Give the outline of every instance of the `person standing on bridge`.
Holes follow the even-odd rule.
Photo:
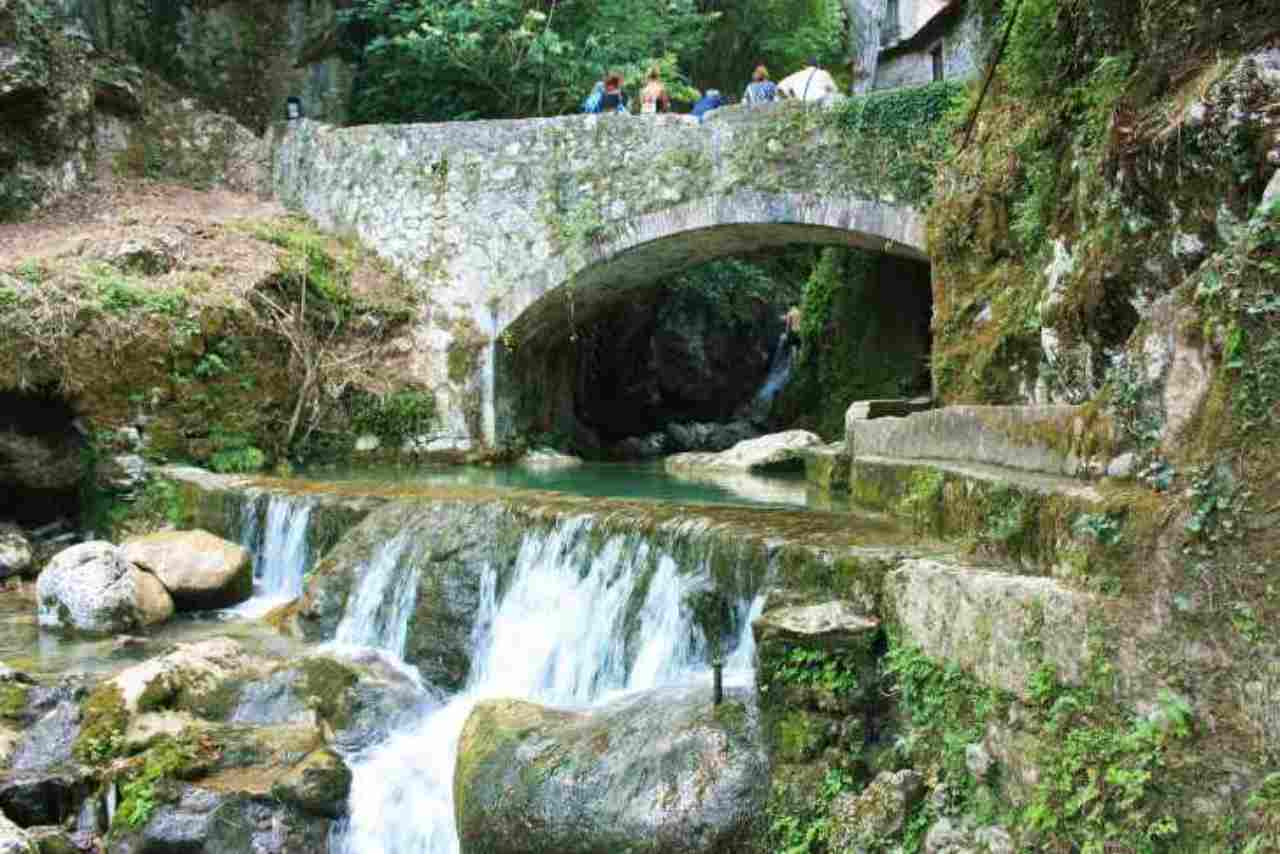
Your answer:
[[[770,80],[767,68],[762,64],[756,67],[752,76],[752,81],[747,85],[743,98],[743,102],[749,105],[773,102],[777,95],[777,86]]]
[[[817,57],[810,57],[802,69],[784,78],[778,85],[777,90],[783,97],[792,98],[806,102],[821,101],[837,93],[838,89],[831,75],[819,67]]]
[[[626,97],[622,90],[623,84],[623,78],[620,72],[612,72],[606,77],[604,92],[601,102],[600,112],[607,113],[627,113],[626,102]]]
[[[655,114],[659,112],[668,112],[670,108],[670,100],[664,85],[661,81],[658,69],[654,67],[649,71],[648,81],[640,93],[641,114]]]

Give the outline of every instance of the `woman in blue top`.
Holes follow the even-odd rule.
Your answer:
[[[752,82],[748,84],[744,93],[743,102],[750,105],[775,101],[778,87],[769,79],[767,68],[763,65],[758,65],[754,71],[752,77]]]

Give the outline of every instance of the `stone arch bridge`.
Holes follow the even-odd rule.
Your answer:
[[[516,413],[521,388],[511,371],[600,312],[613,309],[661,276],[715,258],[796,242],[847,245],[925,262],[923,215],[909,206],[874,197],[841,163],[847,157],[819,131],[797,133],[799,104],[785,103],[754,109],[721,109],[702,126],[685,116],[586,115],[522,120],[337,128],[305,120],[292,122],[274,138],[273,187],[281,202],[314,218],[328,230],[353,232],[415,281],[424,299],[415,328],[409,380],[433,389],[442,417],[441,431],[427,440],[428,451],[461,450],[476,443],[499,446],[518,429]]]

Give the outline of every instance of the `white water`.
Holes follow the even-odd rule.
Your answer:
[[[408,618],[416,597],[418,582],[418,568],[413,565],[402,571],[403,556],[409,538],[400,535],[382,545],[367,568],[361,572],[361,583],[349,603],[336,631],[334,642],[339,646],[372,647],[390,653],[397,659],[403,659],[408,630]]]
[[[754,418],[762,419],[768,416],[770,406],[773,400],[786,384],[790,377],[792,369],[793,349],[788,343],[788,334],[784,331],[775,345],[766,379],[751,402],[751,413]]]
[[[629,691],[705,678],[705,642],[683,601],[696,580],[680,573],[675,561],[646,543],[613,536],[593,554],[588,519],[562,521],[550,534],[532,532],[524,536],[508,590],[498,602],[496,573],[488,569],[482,577],[481,604],[473,632],[473,665],[466,689],[445,706],[421,718],[366,755],[349,757],[354,772],[348,824],[336,832],[332,850],[349,854],[457,854],[452,797],[453,768],[461,729],[475,702],[488,697],[524,698],[551,705],[584,706]],[[403,648],[403,635],[384,623],[375,627],[377,608],[367,608],[363,597],[390,586],[377,576],[401,547],[388,544],[372,563],[342,624],[349,635]],[[639,615],[634,665],[627,667],[624,632],[628,599],[648,570],[653,570]],[[737,605],[743,631],[728,665],[749,670],[752,652],[748,617],[759,611],[759,602]]]
[[[313,507],[312,503],[296,496],[268,495],[244,503],[241,513],[240,543],[254,553],[254,592],[252,598],[231,610],[240,616],[259,617],[276,607],[300,596],[303,589],[303,578],[308,566],[310,554],[308,539],[310,517]],[[265,523],[259,526],[259,504],[266,501]]]

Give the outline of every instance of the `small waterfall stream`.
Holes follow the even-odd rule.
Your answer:
[[[275,607],[298,597],[303,591],[303,578],[310,565],[311,557],[308,539],[313,503],[297,496],[265,494],[244,502],[241,509],[239,542],[254,554],[254,594],[252,598],[233,609],[234,613],[248,617],[259,617]]]
[[[452,797],[453,770],[462,726],[477,701],[491,697],[524,698],[551,705],[584,707],[620,693],[707,678],[705,642],[684,602],[700,574],[683,572],[675,559],[647,541],[618,535],[593,543],[590,517],[561,520],[551,531],[525,533],[506,591],[499,601],[497,573],[490,567],[482,575],[481,604],[472,633],[473,662],[466,690],[365,754],[348,757],[354,773],[349,820],[335,831],[332,850],[349,854],[457,854]],[[394,653],[402,653],[418,577],[417,567],[396,567],[408,544],[400,537],[385,544],[369,564],[340,624],[338,642],[367,643]],[[734,603],[743,629],[728,665],[749,669],[752,652],[749,617],[759,612],[760,601]],[[628,665],[627,630],[635,594],[644,598],[631,622],[635,650]]]
[[[793,349],[790,345],[788,333],[784,331],[776,343],[770,361],[769,369],[765,381],[757,392],[750,405],[751,417],[757,421],[767,418],[773,400],[786,384],[790,378],[793,365]]]

